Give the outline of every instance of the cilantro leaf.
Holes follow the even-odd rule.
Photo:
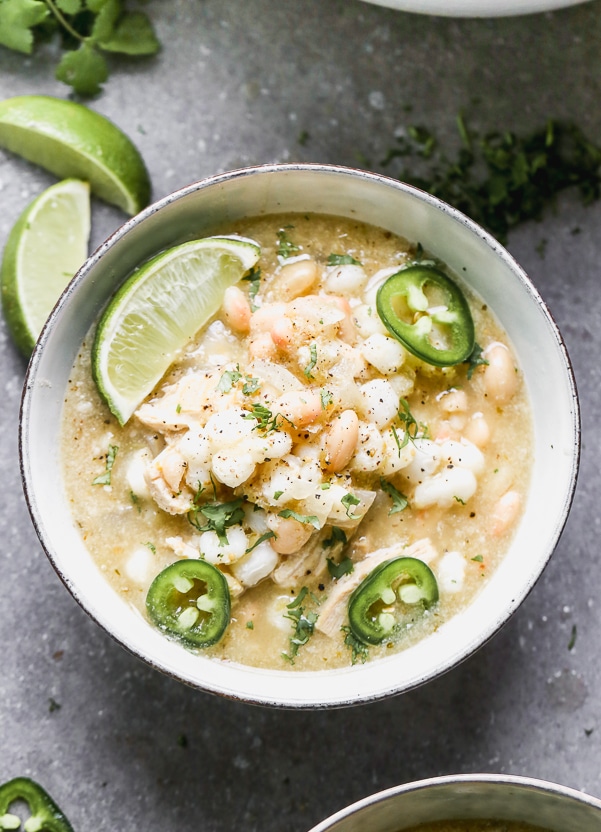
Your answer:
[[[343,626],[341,629],[345,634],[344,644],[350,648],[352,652],[351,662],[354,666],[359,659],[364,664],[368,656],[368,649],[366,645],[355,637],[349,626]]]
[[[150,21],[146,14],[139,12],[125,13],[120,19],[111,34],[101,41],[102,48],[107,51],[116,52],[131,55],[153,55],[159,51],[160,45]]]
[[[311,515],[302,515],[290,509],[284,509],[277,514],[279,516],[285,519],[291,518],[296,520],[301,523],[314,526],[318,530],[321,528],[317,516]]]
[[[230,392],[235,384],[242,378],[242,374],[238,370],[228,370],[224,371],[215,389],[221,393],[226,394]]]
[[[328,266],[351,265],[362,265],[361,261],[358,260],[348,254],[340,254],[332,253],[328,256],[327,263]]]
[[[346,556],[338,563],[331,558],[326,558],[328,571],[332,578],[338,579],[354,571],[354,564],[350,557]]]
[[[228,544],[226,529],[241,523],[244,519],[243,498],[238,498],[224,503],[209,503],[196,507],[189,512],[188,518],[198,531],[215,531],[222,546]],[[201,525],[200,514],[207,522]]]
[[[380,479],[380,484],[383,491],[391,497],[393,505],[389,512],[390,515],[403,511],[408,505],[408,501],[406,496],[402,492],[398,491],[394,485],[393,485],[382,477]]]
[[[398,413],[398,418],[404,426],[405,434],[404,438],[399,450],[406,445],[408,441],[414,442],[417,437],[419,429],[419,425],[418,423],[411,413],[409,405],[406,399],[401,397],[399,401],[401,408]],[[398,439],[395,437],[397,444],[398,446]]]
[[[467,374],[467,379],[471,380],[474,372],[478,366],[490,364],[482,355],[483,351],[478,343],[474,343],[474,347],[470,355],[467,360],[468,365]]]
[[[251,271],[242,279],[250,282],[249,295],[250,303],[252,312],[256,311],[257,307],[254,302],[257,295],[260,289],[261,273],[261,268],[256,266],[251,269]]]
[[[312,371],[315,367],[317,363],[317,346],[315,342],[310,345],[310,360],[308,364],[303,371],[304,375],[310,380],[314,378],[312,374]]]
[[[341,498],[341,502],[344,507],[346,511],[347,516],[352,519],[358,519],[359,516],[354,514],[352,511],[352,507],[360,504],[361,500],[349,492],[343,497]]]
[[[112,470],[118,450],[118,446],[114,445],[110,445],[106,455],[105,472],[97,477],[92,481],[92,485],[111,485]]]
[[[321,404],[322,410],[326,410],[329,405],[333,402],[333,395],[329,390],[321,389],[320,394]]]
[[[30,29],[45,20],[49,13],[47,6],[40,0],[0,0],[0,44],[12,50],[28,54],[32,52],[34,38]]]
[[[331,526],[331,536],[323,541],[322,546],[324,548],[330,548],[338,543],[344,546],[347,542],[347,537],[344,531],[340,528],[336,526]]]
[[[75,14],[81,10],[81,0],[54,0],[56,5],[60,11],[70,15]]]
[[[284,616],[291,620],[294,626],[294,631],[290,639],[289,653],[282,653],[282,657],[287,660],[290,664],[294,664],[299,648],[307,643],[313,634],[318,615],[312,611],[306,612],[303,602],[308,594],[308,590],[306,586],[300,590],[298,595],[287,607],[288,612]]]
[[[70,86],[79,94],[86,96],[93,96],[101,92],[101,85],[108,77],[108,70],[105,59],[97,49],[91,44],[84,42],[78,49],[65,52],[58,65],[55,74],[56,79]]]
[[[242,388],[243,394],[247,396],[253,394],[259,389],[260,385],[260,379],[255,377],[245,376],[245,382]]]
[[[290,240],[285,229],[281,229],[277,232],[278,246],[276,250],[277,255],[285,259],[293,256],[298,253],[301,249]]]
[[[265,541],[277,537],[273,531],[267,531],[255,540],[255,541],[250,547],[245,550],[245,555],[252,551],[258,546]]]
[[[100,43],[110,38],[118,19],[122,12],[122,5],[121,0],[105,0],[98,9],[97,15],[94,21],[90,35],[90,40]]]

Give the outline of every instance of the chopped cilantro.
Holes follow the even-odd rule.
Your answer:
[[[153,554],[156,554],[156,547],[152,542],[148,541],[144,544],[144,545],[148,547]]]
[[[273,498],[274,500],[278,500],[282,495],[284,492],[281,490],[277,490],[279,491],[275,491],[274,494]]]
[[[467,379],[471,380],[474,372],[478,366],[487,365],[490,363],[482,356],[483,351],[479,344],[475,342],[472,352],[467,360],[468,366],[467,375]]]
[[[253,630],[254,628],[254,624],[252,620],[250,620],[246,622],[246,628],[250,630]]]
[[[106,455],[105,472],[97,477],[92,482],[93,485],[111,485],[112,471],[118,450],[118,446],[114,445],[110,445]]]
[[[305,367],[303,371],[305,376],[309,379],[313,379],[312,371],[315,367],[317,363],[317,347],[315,343],[310,344],[310,360],[309,364]]]
[[[140,501],[139,497],[132,491],[134,490],[130,490],[129,494],[132,503],[137,509],[138,513],[140,513],[141,512]]]
[[[260,380],[257,378],[249,376],[245,376],[245,382],[242,388],[243,395],[251,395],[259,389],[260,385]]]
[[[349,626],[343,626],[341,629],[345,634],[344,644],[351,649],[352,653],[351,659],[352,665],[356,664],[359,660],[364,664],[368,656],[368,650],[367,646],[356,638],[353,634]]]
[[[454,496],[454,500],[455,500],[459,503],[464,506],[466,505],[466,502],[461,498],[455,495]]]
[[[358,260],[348,254],[340,254],[332,253],[328,256],[327,263],[328,266],[351,265],[362,265],[361,261]]]
[[[331,526],[331,536],[324,540],[322,544],[323,548],[330,548],[336,544],[336,543],[340,543],[344,546],[347,542],[347,537],[344,531],[340,528],[336,526]]]
[[[401,408],[398,413],[398,417],[404,427],[405,435],[400,448],[404,447],[408,441],[414,442],[417,437],[419,429],[419,425],[418,423],[411,413],[409,405],[406,399],[401,397],[399,401]]]
[[[309,593],[306,585],[300,591],[296,598],[286,606],[288,611],[284,616],[293,622],[294,630],[293,634],[290,638],[290,645],[288,653],[282,653],[282,657],[291,664],[294,664],[299,648],[307,643],[313,634],[318,615],[312,611],[306,611],[303,602]],[[311,597],[316,600],[312,594]]]
[[[284,509],[278,513],[278,516],[287,519],[291,518],[296,520],[301,523],[311,525],[320,530],[320,525],[317,516],[311,515],[302,515],[290,509]]]
[[[558,193],[571,185],[578,188],[582,201],[586,205],[599,198],[601,190],[601,148],[591,142],[579,127],[569,122],[550,121],[525,137],[508,131],[491,131],[482,136],[467,128],[463,116],[458,116],[457,127],[463,143],[455,159],[449,158],[431,133],[423,128],[409,128],[382,162],[385,167],[398,157],[404,160],[399,178],[423,189],[451,204],[491,231],[500,240],[505,243],[509,231],[527,220],[540,220],[546,208],[553,204]]]
[[[361,500],[352,494],[348,493],[343,497],[341,498],[341,502],[344,507],[346,511],[347,516],[352,519],[358,519],[358,515],[353,514],[352,507],[360,504]]]
[[[290,240],[285,229],[281,229],[277,232],[278,246],[276,251],[277,255],[283,258],[288,258],[297,254],[301,249]]]
[[[222,375],[215,389],[223,394],[228,394],[242,377],[242,375],[239,371],[239,365],[237,365],[237,370],[226,370]]]
[[[322,389],[320,392],[321,404],[322,410],[326,410],[326,409],[333,401],[333,395],[329,390]]]
[[[277,537],[273,531],[267,531],[255,540],[255,541],[250,547],[245,550],[245,555],[252,551],[259,545],[267,540]]]
[[[577,633],[577,627],[575,623],[572,627],[570,639],[568,645],[568,650],[571,651],[574,647],[576,643]]]
[[[260,289],[261,273],[260,267],[254,266],[251,270],[243,279],[250,283],[249,292],[251,311],[256,311],[257,307],[254,302]]]
[[[480,554],[471,558],[472,561],[479,563],[483,563],[484,557]]]
[[[220,545],[227,545],[228,541],[226,533],[227,528],[240,524],[244,520],[243,498],[237,498],[231,501],[223,503],[215,502],[197,506],[190,511],[188,515],[189,520],[198,531],[215,531],[218,537]],[[202,522],[203,518],[206,522]]]
[[[382,477],[380,477],[380,484],[383,491],[392,499],[393,505],[389,512],[390,515],[403,511],[408,505],[408,498],[393,485]]]
[[[339,562],[334,561],[332,558],[327,557],[327,566],[330,576],[335,579],[339,579],[345,575],[352,573],[354,569],[354,564],[350,557],[346,556]]]

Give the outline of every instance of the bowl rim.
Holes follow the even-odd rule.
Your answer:
[[[156,201],[135,216],[127,220],[91,253],[62,294],[43,328],[28,365],[22,394],[19,425],[19,457],[24,494],[36,533],[55,571],[78,603],[93,620],[125,649],[154,668],[193,687],[230,698],[255,704],[298,709],[317,709],[348,706],[382,699],[411,690],[443,674],[467,659],[490,640],[506,623],[530,592],[546,566],[556,546],[568,516],[574,496],[580,460],[580,411],[573,369],[563,338],[551,313],[524,270],[507,250],[482,227],[458,210],[423,190],[384,175],[344,166],[314,163],[273,163],[232,170],[210,176],[184,186]],[[36,378],[47,341],[62,310],[105,253],[141,224],[171,204],[197,192],[242,178],[288,172],[325,173],[365,180],[399,190],[441,212],[462,226],[486,245],[493,257],[500,258],[543,315],[562,358],[571,397],[571,425],[572,451],[570,480],[565,491],[562,514],[540,568],[522,583],[503,615],[488,623],[487,628],[462,651],[460,657],[449,655],[435,667],[399,687],[391,682],[387,689],[353,695],[352,691],[324,701],[313,698],[309,701],[293,695],[274,697],[273,693],[250,694],[242,689],[224,686],[203,675],[202,682],[185,674],[181,670],[153,657],[142,645],[130,643],[125,633],[118,633],[102,620],[71,580],[56,558],[51,543],[46,541],[30,469],[31,463],[29,457],[30,423],[29,419]],[[275,677],[281,674],[297,679],[305,674],[315,678],[316,674],[331,674],[338,671],[262,671]],[[247,666],[231,664],[240,669]]]
[[[358,815],[367,808],[392,799],[399,795],[422,791],[441,786],[462,785],[467,786],[481,784],[495,786],[517,786],[540,793],[544,793],[566,798],[601,811],[601,799],[576,789],[543,779],[521,775],[486,773],[462,773],[441,775],[401,784],[373,793],[362,798],[328,816],[311,828],[308,832],[329,832],[339,822],[353,815]]]
[[[406,12],[447,17],[472,18],[479,18],[521,16],[558,10],[589,2],[589,0],[451,0],[389,0],[363,0],[366,2]]]

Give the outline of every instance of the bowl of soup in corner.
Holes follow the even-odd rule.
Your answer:
[[[526,777],[492,774],[468,774],[443,776],[406,784],[369,796],[338,812],[314,827],[310,832],[357,832],[368,828],[372,832],[596,832],[601,826],[601,801],[584,793],[549,782]]]
[[[305,708],[349,705],[393,695],[422,684],[465,659],[497,631],[527,595],[553,552],[570,508],[578,467],[579,417],[574,381],[563,341],[545,305],[523,271],[501,245],[468,218],[426,193],[387,177],[347,168],[318,165],[269,165],[214,176],[169,195],[129,221],[93,253],[60,299],[38,342],[28,369],[21,414],[20,446],[25,493],[36,530],[56,571],[81,606],[123,646],[153,666],[197,688],[259,704]],[[136,378],[162,357],[159,334],[192,317],[194,325],[147,390],[119,398],[107,368],[129,367]],[[122,349],[123,322],[134,307],[142,312]],[[197,284],[202,269],[201,289],[180,288],[182,274]]]

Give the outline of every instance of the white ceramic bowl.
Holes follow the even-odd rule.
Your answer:
[[[522,270],[500,244],[463,215],[433,197],[393,179],[356,170],[318,165],[275,165],[237,171],[212,177],[171,194],[126,223],[88,259],[60,300],[43,331],[29,366],[22,406],[20,445],[25,493],[38,535],[58,574],[83,608],[127,649],[163,671],[198,688],[257,703],[295,707],[316,707],[352,704],[388,696],[421,684],[464,660],[495,633],[528,594],[553,551],[565,521],[575,486],[579,446],[579,424],[576,391],[564,344],[544,304]],[[418,645],[385,659],[344,669],[310,673],[264,670],[211,660],[193,653],[161,634],[111,590],[90,557],[72,521],[63,488],[59,444],[61,410],[69,374],[79,346],[112,293],[137,264],[165,248],[183,240],[210,234],[214,228],[237,218],[286,211],[318,212],[353,217],[418,241],[465,279],[493,310],[507,332],[520,363],[531,400],[536,428],[532,487],[519,528],[504,561],[471,605]]]
[[[404,11],[443,16],[462,17],[490,17],[520,15],[551,10],[579,4],[587,0],[365,0],[368,2]]]
[[[311,832],[400,832],[415,825],[445,820],[468,820],[473,819],[520,822],[535,825],[546,832],[601,832],[601,801],[571,789],[544,781],[521,777],[491,774],[476,774],[439,777],[407,784],[372,795],[342,810],[314,827]]]

